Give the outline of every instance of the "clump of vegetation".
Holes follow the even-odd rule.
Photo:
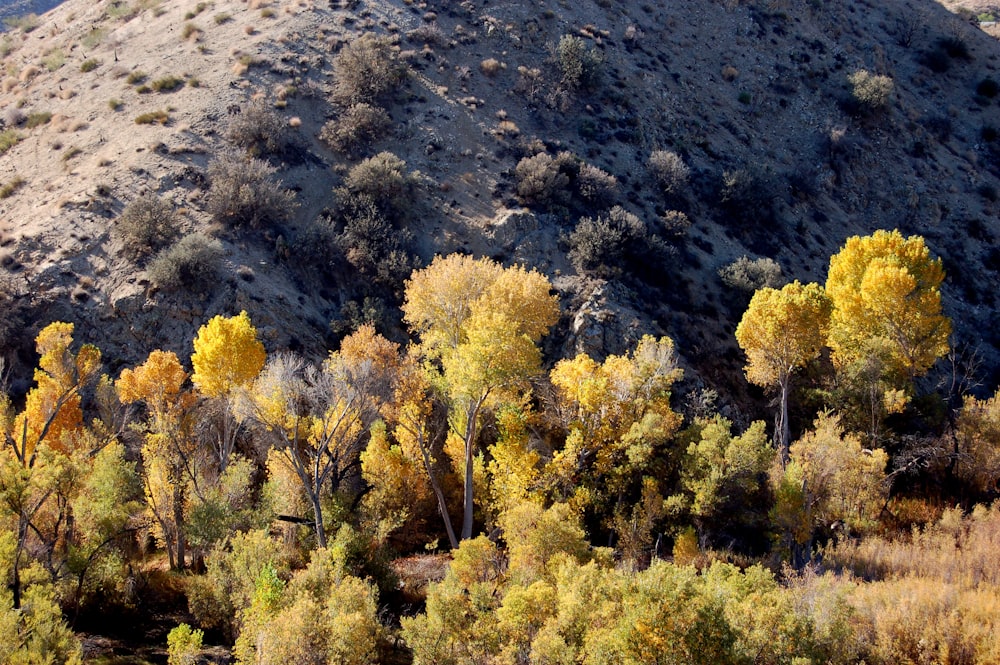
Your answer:
[[[496,75],[504,68],[501,62],[495,58],[486,58],[480,64],[480,70],[487,76],[491,77]]]
[[[120,237],[125,253],[133,260],[147,256],[167,245],[175,239],[179,232],[173,207],[152,193],[147,193],[129,203],[115,222],[115,233]]]
[[[848,79],[852,87],[852,95],[854,100],[863,111],[876,112],[888,107],[894,87],[893,79],[889,76],[873,74],[867,70],[861,69],[851,74]]]
[[[546,206],[564,205],[569,201],[571,174],[575,175],[578,165],[574,157],[569,153],[564,152],[553,158],[545,152],[521,159],[515,168],[515,176],[517,183],[517,193],[524,201]]]
[[[556,48],[556,61],[561,75],[560,84],[564,89],[571,92],[580,89],[587,89],[595,87],[599,80],[602,60],[601,54],[593,48],[588,48],[582,38],[572,35],[563,35]]]
[[[147,79],[148,75],[144,71],[138,70],[134,70],[130,72],[126,78],[126,82],[130,85],[137,85],[143,83]]]
[[[690,169],[684,162],[683,158],[675,152],[667,150],[654,150],[650,155],[647,165],[651,174],[663,192],[668,195],[677,195],[687,186],[690,176]]]
[[[769,222],[774,218],[776,193],[771,174],[764,170],[752,167],[744,167],[723,171],[720,185],[719,198],[723,208],[732,219],[743,224]]]
[[[65,63],[66,56],[62,49],[58,48],[54,48],[47,53],[42,59],[42,63],[48,71],[53,72],[62,67]]]
[[[232,16],[228,13],[223,12],[216,14],[213,18],[214,22],[219,25],[232,21]]]
[[[386,111],[377,106],[362,102],[350,106],[336,117],[325,124],[319,134],[319,138],[333,150],[350,156],[354,156],[369,145],[383,137],[392,125],[391,119]]]
[[[25,15],[3,18],[3,24],[9,30],[18,30],[26,34],[31,32],[37,28],[41,23],[40,18],[36,13],[30,13]]]
[[[198,40],[203,32],[195,23],[187,22],[182,30],[182,38],[185,40],[193,39]]]
[[[294,194],[283,189],[280,181],[274,179],[275,169],[262,160],[250,157],[237,151],[228,150],[223,152],[210,162],[208,169],[210,187],[207,198],[207,210],[217,222],[231,228],[244,227],[261,228],[288,220],[295,205]]]
[[[615,206],[607,214],[594,217],[582,217],[569,237],[570,252],[569,258],[578,271],[604,277],[611,277],[621,274],[624,261],[637,253],[646,237],[646,226],[638,217],[619,206]]]
[[[8,129],[0,132],[0,155],[4,154],[8,151],[22,139],[22,137],[19,133],[12,129]]]
[[[24,123],[25,128],[30,129],[49,123],[52,117],[52,113],[46,111],[44,112],[32,112],[25,118]]]
[[[619,196],[619,186],[617,178],[603,170],[590,164],[585,163],[580,166],[576,181],[576,185],[581,197],[589,203],[602,206],[606,206],[613,202]]]
[[[108,100],[108,106],[110,110],[115,111],[119,111],[124,105],[123,101],[117,98],[112,98]]]
[[[0,199],[6,199],[10,197],[25,184],[26,181],[20,176],[16,175],[12,179],[0,186]]]
[[[90,58],[81,63],[80,67],[80,71],[84,73],[90,72],[96,69],[100,64],[99,60],[92,58]]]
[[[780,264],[770,258],[761,258],[751,259],[744,255],[733,262],[719,269],[718,274],[724,284],[729,287],[748,294],[752,294],[762,287],[779,288],[786,282]]]
[[[268,106],[264,100],[252,100],[240,113],[232,116],[225,136],[232,144],[245,150],[253,156],[280,155],[287,153],[293,144],[292,136],[287,123],[284,118]]]
[[[184,79],[174,75],[168,75],[152,82],[151,85],[152,90],[158,92],[170,92],[178,89],[184,85]]]
[[[418,179],[406,170],[406,162],[390,152],[382,152],[363,161],[351,168],[344,180],[341,198],[357,201],[369,201],[388,217],[393,218],[404,214],[413,201],[413,190]]]
[[[388,38],[366,33],[359,38],[348,43],[333,59],[333,97],[336,102],[344,106],[362,103],[375,104],[389,97],[396,91],[406,78],[406,69],[400,62],[396,52]]]
[[[170,119],[168,111],[162,110],[158,110],[141,114],[135,118],[135,124],[147,124],[158,123],[162,125],[166,125]]]
[[[163,250],[153,258],[148,267],[148,275],[152,283],[165,290],[178,290],[182,288],[201,290],[210,288],[217,280],[223,254],[223,247],[219,241],[200,234],[196,233],[184,237],[175,244]]]
[[[406,249],[411,237],[409,231],[394,229],[392,225],[375,205],[362,200],[359,204],[347,211],[344,217],[344,228],[337,241],[347,261],[363,275],[387,286],[401,283],[409,275],[414,266]]]

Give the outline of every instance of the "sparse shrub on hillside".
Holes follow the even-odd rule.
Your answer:
[[[612,277],[620,274],[623,261],[641,244],[646,235],[645,225],[638,217],[619,206],[615,206],[605,215],[581,218],[569,238],[570,249],[569,258],[578,271],[604,277]]]
[[[25,128],[30,129],[46,124],[52,119],[52,112],[32,112],[25,118],[24,123]]]
[[[413,175],[406,173],[406,162],[390,152],[382,152],[363,161],[351,168],[344,181],[344,189],[349,197],[355,200],[369,199],[384,214],[391,217],[402,214],[413,201],[412,192],[416,183]]]
[[[41,21],[38,15],[34,13],[30,13],[25,15],[3,18],[3,24],[9,30],[20,30],[24,33],[30,33],[40,25]]]
[[[251,155],[257,157],[268,155],[282,155],[289,151],[292,144],[292,136],[287,123],[283,117],[274,111],[262,100],[252,100],[240,113],[231,117],[226,133],[227,139],[234,145],[244,149]]]
[[[651,153],[647,164],[650,172],[664,193],[668,195],[678,195],[688,183],[690,176],[690,169],[684,162],[681,156],[670,150],[655,150]]]
[[[333,150],[351,156],[355,155],[373,142],[377,141],[384,136],[391,126],[391,119],[386,111],[377,106],[362,102],[352,105],[334,119],[325,124],[319,134],[319,138]]]
[[[362,102],[375,103],[390,96],[402,83],[406,76],[405,67],[399,62],[396,52],[388,38],[366,33],[359,38],[345,45],[333,60],[333,97],[337,103],[346,106]]]
[[[232,150],[225,150],[210,162],[208,169],[210,184],[207,200],[207,210],[216,221],[232,228],[243,227],[259,228],[288,220],[295,205],[294,195],[282,189],[281,182],[272,178],[276,170],[263,161]]]
[[[134,70],[130,72],[126,78],[126,82],[130,85],[137,85],[143,83],[147,79],[148,75],[144,72],[140,70]]]
[[[0,273],[0,350],[6,351],[15,346],[19,336],[24,333],[25,319],[27,312],[27,304],[24,299],[25,289],[21,282],[13,276],[5,273]],[[12,257],[5,255],[3,265],[8,266],[7,259]]]
[[[208,289],[216,282],[223,255],[221,242],[196,233],[184,237],[174,245],[160,252],[149,264],[148,275],[152,283],[160,288],[168,290],[176,290],[183,288],[194,290]]]
[[[602,59],[600,53],[592,48],[588,48],[583,39],[572,35],[563,35],[556,48],[556,58],[561,77],[560,82],[561,87],[568,91],[575,91],[582,88],[591,88],[597,85],[599,78]]]
[[[19,133],[12,129],[8,129],[0,132],[0,155],[4,154],[20,141],[22,137]]]
[[[580,167],[576,183],[581,197],[588,203],[605,206],[613,203],[619,193],[619,187],[617,178],[601,169],[590,164],[584,163]]]
[[[521,159],[515,168],[518,195],[527,202],[534,203],[546,206],[562,205],[569,201],[569,193],[570,177],[561,166],[566,166],[566,159],[554,158],[545,153],[541,153]]]
[[[867,70],[861,69],[851,74],[848,79],[852,87],[852,97],[862,111],[876,112],[885,108],[889,105],[894,87],[893,79],[889,76],[873,74]]]
[[[195,41],[199,40],[203,32],[196,24],[188,22],[184,26],[182,33],[182,38],[185,40],[194,39]]]
[[[20,175],[15,175],[12,179],[0,186],[0,199],[5,199],[9,198],[24,185],[26,181]]]
[[[66,56],[62,49],[58,48],[54,48],[47,52],[46,54],[42,59],[42,63],[48,71],[53,72],[62,67],[65,63]]]
[[[115,223],[115,232],[121,238],[125,252],[131,259],[137,259],[153,253],[174,240],[178,233],[173,207],[152,193],[147,193],[129,203]]]
[[[504,68],[501,62],[495,58],[486,58],[480,64],[480,71],[487,76],[493,77]]]
[[[691,225],[691,221],[687,215],[683,212],[675,210],[667,210],[659,219],[664,235],[675,238],[683,237],[688,231]]]
[[[152,90],[159,92],[171,92],[178,89],[184,85],[184,79],[174,75],[168,75],[152,82],[151,85]]]
[[[413,264],[406,249],[410,236],[408,232],[395,230],[391,224],[374,205],[360,205],[345,216],[344,229],[337,240],[348,262],[363,275],[387,285],[400,285],[412,270]]]
[[[165,126],[170,120],[168,112],[164,110],[158,110],[141,114],[135,118],[135,124],[147,124],[158,123]]]
[[[308,223],[296,234],[290,247],[291,255],[295,257],[295,265],[300,268],[306,273],[313,276],[331,274],[340,259],[338,235],[331,222],[327,217],[321,216]]]
[[[723,283],[729,287],[751,295],[762,287],[779,288],[788,280],[784,278],[780,264],[770,258],[763,258],[751,259],[744,255],[733,262],[721,268],[718,273]]]
[[[92,58],[84,61],[80,66],[80,71],[84,73],[90,72],[97,68],[101,63],[96,59]]]

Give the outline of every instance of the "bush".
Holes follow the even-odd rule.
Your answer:
[[[240,113],[232,116],[226,134],[227,139],[234,145],[244,149],[250,154],[256,157],[267,155],[280,155],[288,152],[292,144],[292,135],[284,118],[274,111],[262,100],[252,100]]]
[[[168,112],[164,110],[158,110],[141,114],[135,118],[135,124],[151,124],[155,122],[165,126],[170,120]]]
[[[894,87],[893,79],[889,76],[873,74],[865,69],[860,69],[849,76],[848,80],[851,84],[853,98],[863,111],[874,112],[883,109],[889,104]]]
[[[691,225],[691,221],[685,213],[677,210],[668,210],[660,217],[660,223],[664,234],[671,237],[679,238],[684,236],[688,231]]]
[[[126,82],[130,85],[137,85],[143,83],[147,78],[147,74],[140,70],[134,70],[130,72],[126,78]]]
[[[19,133],[11,129],[0,132],[0,155],[4,154],[20,141],[22,137]]]
[[[545,153],[539,153],[534,156],[521,159],[515,168],[518,195],[525,201],[549,206],[565,204],[569,197],[570,176],[567,172],[573,167],[568,164],[571,158],[566,152],[555,159]]]
[[[152,89],[157,92],[170,92],[176,90],[184,85],[184,79],[173,75],[169,75],[151,82]]]
[[[677,195],[687,185],[690,175],[690,170],[683,160],[677,153],[666,150],[655,150],[651,154],[647,163],[649,171],[655,179],[663,192],[668,195]]]
[[[583,88],[592,88],[598,83],[600,73],[601,55],[594,49],[588,49],[581,38],[571,35],[563,35],[556,48],[556,58],[561,77],[560,83],[563,88],[569,91],[574,91]]]
[[[606,205],[612,202],[617,198],[619,191],[617,178],[597,167],[586,163],[581,165],[577,178],[577,187],[581,197],[592,204]]]
[[[172,206],[162,200],[154,194],[148,193],[134,200],[126,206],[115,224],[115,232],[121,239],[126,253],[130,258],[135,259],[146,256],[172,242],[178,234],[178,230]]]
[[[210,185],[207,200],[207,209],[216,221],[233,228],[245,226],[253,228],[260,228],[268,224],[280,223],[288,219],[295,204],[293,194],[282,189],[281,182],[273,179],[274,169],[265,162],[230,150],[221,152],[208,166]]]
[[[358,39],[348,43],[333,60],[334,71],[333,78],[333,96],[335,101],[341,105],[348,106],[362,102],[374,103],[388,96],[396,90],[405,79],[406,70],[400,63],[389,39],[366,33]]]
[[[581,218],[569,239],[570,249],[569,258],[578,271],[604,277],[611,277],[621,273],[621,264],[626,257],[634,252],[646,236],[645,225],[638,217],[619,206],[615,206],[607,214],[595,218],[587,217]]]
[[[51,112],[33,112],[28,115],[24,122],[25,128],[30,129],[46,124],[50,121],[52,116]]]
[[[368,199],[384,214],[392,216],[403,213],[412,201],[412,191],[415,179],[406,172],[406,162],[390,152],[382,152],[352,167],[344,181],[344,186],[350,198],[356,201]]]
[[[221,242],[196,233],[184,237],[174,245],[160,252],[150,263],[148,269],[148,276],[155,285],[165,290],[177,290],[183,287],[193,290],[207,289],[216,282],[223,253]]]
[[[764,287],[777,288],[781,287],[786,281],[783,276],[781,266],[771,258],[759,258],[751,260],[745,255],[730,264],[725,266],[717,272],[725,285],[734,289],[751,294]]]
[[[362,102],[350,106],[335,119],[325,123],[318,137],[334,151],[352,156],[372,143],[380,139],[392,125],[389,115],[380,107]]]
[[[171,630],[167,635],[168,655],[168,665],[195,665],[198,661],[198,654],[202,648],[203,630],[192,630],[188,624],[182,623]]]
[[[362,205],[346,215],[343,232],[339,235],[338,242],[348,262],[363,275],[388,286],[399,285],[412,272],[413,266],[405,247],[410,237],[408,232],[394,230],[392,226],[374,205]]]
[[[86,73],[90,72],[97,68],[101,63],[97,60],[92,58],[86,60],[81,64],[80,69],[81,72]]]

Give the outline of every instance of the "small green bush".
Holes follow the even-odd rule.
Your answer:
[[[140,84],[146,80],[148,75],[144,72],[140,70],[134,70],[127,75],[126,82],[130,85],[135,85]]]
[[[574,91],[583,88],[592,88],[598,83],[602,59],[600,53],[592,48],[588,48],[582,39],[573,35],[563,35],[556,48],[556,58],[561,77],[560,83],[563,88],[569,91]]]
[[[150,263],[147,271],[151,282],[162,289],[173,290],[184,288],[195,290],[207,289],[216,282],[223,255],[223,248],[219,241],[197,233],[186,236],[175,244],[161,251]]]
[[[62,49],[56,48],[48,52],[42,59],[42,63],[48,71],[53,72],[62,67],[65,63],[66,56]]]
[[[0,199],[6,199],[12,196],[18,189],[25,184],[25,180],[21,176],[16,176],[0,187]]]
[[[198,655],[202,647],[203,631],[191,628],[188,624],[182,623],[171,630],[167,635],[168,655],[168,665],[198,665]]]
[[[0,132],[0,155],[4,154],[8,151],[22,139],[22,136],[17,132],[11,129]]]
[[[412,193],[415,182],[414,178],[406,172],[406,162],[390,152],[382,152],[352,167],[344,181],[344,188],[350,197],[356,200],[368,199],[384,214],[390,217],[403,214],[412,202]]]
[[[337,241],[347,261],[363,275],[388,286],[400,284],[412,272],[413,266],[406,248],[411,235],[407,232],[395,230],[392,225],[375,206],[362,204],[347,214],[344,223],[344,229]]]
[[[392,124],[389,115],[380,107],[362,102],[350,106],[336,118],[326,123],[319,133],[319,139],[336,152],[352,156],[384,136]]]
[[[152,89],[157,92],[170,92],[176,90],[184,85],[184,79],[173,75],[169,75],[151,82]]]
[[[121,109],[123,105],[122,100],[116,98],[108,99],[108,107],[113,111],[117,111]]]
[[[860,69],[851,74],[848,79],[852,87],[853,98],[862,109],[873,112],[886,108],[890,102],[894,87],[893,79],[889,76],[873,74],[865,69]]]
[[[84,61],[80,66],[80,71],[84,73],[90,72],[97,68],[101,63],[96,59],[92,58]]]
[[[208,170],[210,185],[207,200],[207,209],[216,221],[232,228],[241,227],[261,228],[267,225],[283,222],[289,218],[295,205],[294,194],[283,189],[280,182],[272,178],[276,170],[263,161],[232,150],[225,150],[210,162]]]
[[[690,176],[690,169],[684,162],[681,156],[670,150],[654,150],[650,155],[647,165],[650,173],[664,193],[668,195],[675,195],[681,192],[688,183]]]
[[[526,202],[549,206],[566,204],[569,199],[570,172],[572,167],[569,163],[571,157],[567,152],[554,158],[545,153],[539,153],[533,156],[521,159],[515,168],[515,176],[517,183],[517,193]]]
[[[20,30],[24,33],[29,33],[37,28],[41,22],[39,16],[33,12],[22,16],[8,17],[3,19],[4,26],[9,30]]]
[[[25,120],[24,123],[25,128],[30,129],[46,124],[51,120],[52,114],[51,112],[33,112],[28,115]]]
[[[157,110],[151,112],[145,113],[138,116],[134,119],[136,124],[151,124],[155,122],[165,126],[169,121],[169,114],[163,110]]]
[[[233,20],[231,15],[228,13],[222,12],[224,13],[219,13],[214,16],[214,22],[218,25],[220,25]]]
[[[147,256],[167,245],[177,237],[179,231],[172,206],[152,193],[148,193],[139,197],[128,204],[115,222],[114,231],[121,239],[125,253],[133,260]]]
[[[619,189],[617,178],[597,167],[586,163],[581,165],[577,177],[576,183],[580,196],[587,202],[595,205],[606,206],[613,202],[618,197]]]

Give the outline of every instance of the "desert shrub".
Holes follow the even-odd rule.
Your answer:
[[[392,124],[388,113],[380,107],[362,102],[350,106],[336,118],[326,123],[320,131],[319,138],[336,152],[353,155],[379,139],[388,131]]]
[[[647,163],[649,171],[665,194],[674,195],[682,191],[689,181],[690,169],[684,162],[680,155],[672,151],[664,150],[656,150],[651,153]]]
[[[401,65],[389,39],[366,33],[359,38],[345,45],[333,60],[333,96],[335,101],[345,106],[362,102],[374,103],[392,94],[404,81],[406,74],[405,68]]]
[[[130,85],[137,85],[143,83],[147,79],[148,75],[144,72],[140,70],[134,70],[130,72],[126,78],[126,82]]]
[[[569,195],[570,175],[565,171],[569,170],[566,159],[554,158],[545,153],[539,153],[534,156],[521,159],[515,168],[518,195],[527,202],[550,206],[564,204],[568,201]]]
[[[480,64],[480,71],[487,76],[494,76],[500,72],[503,68],[502,62],[494,58],[486,58]]]
[[[152,82],[151,85],[152,89],[157,92],[170,92],[176,90],[184,85],[184,79],[173,75],[168,75]]]
[[[66,56],[63,50],[59,48],[54,48],[48,52],[42,59],[42,63],[48,71],[53,72],[62,67],[65,63]]]
[[[80,71],[84,73],[90,72],[97,68],[101,63],[97,60],[92,58],[84,61],[80,66]]]
[[[358,200],[368,199],[384,214],[391,216],[402,214],[412,201],[412,191],[415,184],[415,178],[406,172],[406,162],[390,152],[382,152],[361,162],[350,169],[344,181],[344,188],[349,197]]]
[[[171,630],[167,635],[168,655],[168,665],[195,665],[198,661],[198,654],[202,647],[203,631],[191,628],[188,624],[182,623]]]
[[[569,258],[578,271],[608,277],[620,274],[622,261],[632,254],[645,237],[645,225],[638,217],[619,206],[615,206],[605,215],[581,218],[569,238],[570,249]]]
[[[593,165],[584,163],[580,167],[576,183],[581,197],[588,202],[593,204],[606,205],[612,202],[617,198],[619,191],[618,181],[616,177]]]
[[[121,239],[126,253],[133,259],[147,256],[173,241],[178,234],[178,230],[172,206],[154,194],[147,193],[129,203],[115,223],[115,232]]]
[[[147,271],[151,282],[162,289],[173,290],[184,288],[195,290],[208,289],[217,279],[223,253],[221,242],[196,233],[184,237],[175,244],[161,251],[150,263]]]
[[[338,235],[331,221],[326,216],[321,216],[306,224],[296,235],[291,244],[291,255],[295,257],[295,265],[303,269],[310,274],[332,274],[333,270],[341,256],[339,249],[339,240]]]
[[[25,128],[30,129],[46,124],[50,121],[52,116],[51,112],[33,112],[28,115],[24,121]]]
[[[0,155],[4,154],[20,141],[22,137],[19,133],[11,129],[8,129],[0,132]]]
[[[234,145],[244,149],[253,156],[280,155],[288,152],[292,144],[292,136],[287,124],[283,117],[274,111],[262,100],[253,100],[238,114],[232,116],[226,134],[227,139]]]
[[[9,30],[20,30],[24,33],[28,33],[34,30],[40,25],[41,21],[38,15],[34,13],[30,13],[22,16],[7,17],[3,19],[4,26]]]
[[[345,216],[343,232],[338,236],[338,242],[348,262],[363,275],[387,285],[400,284],[412,271],[413,265],[405,248],[410,236],[407,231],[397,231],[373,204],[361,204]]]
[[[293,194],[282,189],[281,182],[272,178],[276,170],[263,161],[241,154],[237,151],[225,150],[210,162],[208,169],[210,184],[207,200],[207,209],[215,220],[229,227],[243,227],[260,228],[268,224],[278,223],[288,219],[295,204]]]
[[[889,76],[873,74],[865,69],[860,69],[851,74],[848,79],[852,87],[852,97],[862,110],[872,112],[886,108],[889,104],[894,87],[893,79]]]
[[[688,231],[691,225],[691,220],[684,212],[675,210],[667,210],[660,218],[660,224],[663,232],[666,236],[678,238],[684,236]]]
[[[751,259],[746,256],[742,256],[733,262],[721,268],[718,273],[723,283],[729,287],[750,294],[763,287],[778,288],[786,282],[780,265],[772,259],[768,258]]]
[[[27,182],[20,176],[15,175],[12,179],[0,186],[0,199],[6,199],[10,197]]]
[[[10,274],[0,273],[0,350],[6,351],[17,345],[19,337],[24,334],[28,302],[24,280],[18,280]],[[3,258],[3,266],[8,267],[8,258],[13,265],[13,258],[6,254]]]
[[[158,123],[165,126],[169,121],[169,115],[167,111],[163,110],[158,110],[141,114],[135,118],[135,124],[147,124]]]
[[[572,35],[563,35],[556,48],[556,60],[561,76],[560,84],[565,90],[574,91],[581,88],[591,88],[595,86],[599,79],[602,58],[599,52],[592,48],[588,49],[583,39]]]

